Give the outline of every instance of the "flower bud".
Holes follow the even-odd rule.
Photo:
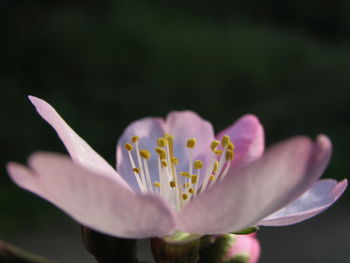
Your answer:
[[[200,259],[200,263],[257,263],[260,253],[260,245],[258,241],[255,237],[255,233],[247,235],[243,235],[227,234],[216,236],[207,236],[202,238],[201,242]]]

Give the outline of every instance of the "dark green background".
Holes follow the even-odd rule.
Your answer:
[[[325,176],[340,179],[349,176],[350,94],[350,1],[232,1],[143,1],[139,0],[119,1],[62,1],[55,3],[48,1],[27,1],[1,0],[0,5],[0,122],[0,156],[1,166],[0,189],[0,236],[20,245],[65,262],[88,262],[89,258],[84,253],[80,244],[78,226],[51,205],[13,185],[8,178],[4,167],[8,160],[24,161],[30,153],[37,150],[65,151],[53,131],[38,116],[26,97],[30,93],[52,103],[71,126],[110,162],[114,163],[115,142],[122,131],[130,121],[149,115],[163,116],[172,110],[191,109],[212,122],[217,131],[229,125],[242,114],[253,113],[259,117],[265,128],[267,145],[297,134],[304,134],[313,137],[320,133],[326,133],[334,142],[334,155]],[[324,214],[299,225],[281,228],[265,228],[260,231],[263,249],[262,262],[350,262],[350,216],[349,206],[350,194],[346,194],[336,205]]]

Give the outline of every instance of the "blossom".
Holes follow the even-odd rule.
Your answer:
[[[228,249],[225,255],[224,254],[223,262],[230,262],[230,260],[236,259],[236,262],[240,262],[254,263],[258,262],[258,261],[260,254],[260,246],[259,242],[255,237],[255,233],[247,235],[238,235],[226,234],[232,237],[232,243],[230,247]],[[239,261],[238,260],[238,259],[242,259]],[[243,259],[244,259],[246,260],[244,262]]]
[[[331,179],[318,180],[328,164],[331,154],[331,141],[324,135],[319,135],[314,142],[309,138],[301,136],[290,138],[275,145],[264,151],[264,134],[262,126],[254,115],[246,115],[215,136],[211,124],[191,111],[172,112],[165,118],[145,118],[131,123],[119,139],[116,152],[117,164],[116,170],[111,166],[71,129],[50,104],[40,99],[30,96],[31,101],[40,115],[54,128],[66,147],[71,158],[56,153],[36,152],[29,157],[28,166],[12,162],[8,164],[7,169],[13,181],[19,186],[36,194],[54,204],[83,225],[107,234],[127,238],[165,237],[174,240],[181,239],[192,234],[201,235],[219,234],[233,232],[255,225],[279,226],[293,224],[309,218],[323,211],[335,202],[347,187],[347,179],[340,182]]]

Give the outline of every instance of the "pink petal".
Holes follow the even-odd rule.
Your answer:
[[[347,180],[345,179],[338,183],[334,180],[326,179],[328,180],[321,180],[315,183],[315,185],[307,191],[300,197],[281,209],[259,222],[259,225],[270,226],[281,226],[293,224],[298,223],[305,220],[310,218],[322,212],[332,205],[332,204],[338,200],[345,190],[347,186]]]
[[[233,163],[233,167],[236,168],[238,164],[245,164],[255,160],[260,157],[263,153],[264,149],[264,130],[257,117],[249,114],[243,116],[232,125],[220,132],[217,136],[219,141],[225,135],[229,135],[235,147],[235,157]]]
[[[174,219],[171,211],[163,201],[155,196],[149,195],[139,195],[121,185],[116,178],[108,176],[101,176],[75,164],[68,158],[62,155],[47,153],[36,153],[31,156],[29,160],[30,168],[14,163],[9,163],[7,168],[10,175],[14,182],[21,187],[34,193],[51,202],[71,216],[80,223],[94,229],[104,233],[120,237],[131,238],[143,238],[163,235],[173,230],[174,224]]]
[[[164,133],[171,133],[174,137],[174,153],[180,162],[177,167],[178,171],[188,171],[189,150],[186,147],[186,143],[189,138],[195,137],[197,140],[196,146],[193,150],[193,160],[199,159],[206,163],[210,152],[210,144],[214,137],[213,129],[210,123],[201,118],[193,112],[189,111],[183,111],[181,112],[173,112],[169,113],[165,121],[160,118],[145,118],[134,122],[129,125],[119,139],[117,149],[117,170],[126,181],[136,189],[136,180],[134,176],[127,152],[124,148],[125,143],[130,143],[131,137],[136,135],[140,137],[139,144],[141,149],[147,149],[152,153],[152,157],[148,162],[151,176],[153,181],[159,181],[158,174],[158,167],[157,156],[154,150],[157,146],[157,138],[163,137]],[[137,160],[133,154],[135,161]]]
[[[191,111],[181,111],[179,112],[175,111],[168,114],[166,121],[168,132],[174,135],[174,150],[175,156],[179,159],[179,163],[177,167],[178,171],[189,171],[189,164],[190,154],[189,150],[186,146],[187,140],[190,138],[195,137],[197,142],[193,150],[193,160],[201,160],[204,164],[202,171],[206,171],[206,166],[208,165],[211,152],[210,149],[210,145],[214,138],[214,132],[211,123],[203,119],[198,115]]]
[[[148,162],[149,167],[151,176],[153,181],[160,181],[157,178],[158,173],[157,172],[157,156],[154,150],[157,146],[157,138],[162,137],[166,131],[165,130],[165,124],[163,119],[159,118],[144,118],[133,122],[127,127],[118,141],[117,150],[117,170],[123,178],[131,186],[135,189],[139,190],[132,168],[131,164],[129,160],[128,153],[124,147],[125,143],[131,143],[131,138],[134,136],[140,136],[139,145],[140,149],[147,149],[152,153],[151,158]],[[137,163],[137,159],[135,153],[135,149],[132,152],[136,165]]]
[[[53,127],[64,144],[74,162],[75,162],[88,169],[98,174],[112,176],[122,184],[126,187],[129,187],[121,178],[109,164],[98,154],[81,138],[72,130],[56,111],[52,106],[45,101],[35,97],[29,96],[30,101],[31,101],[40,115]]]
[[[202,234],[213,234],[238,231],[245,228],[256,224],[263,218],[281,208],[305,192],[320,176],[328,162],[331,151],[331,146],[329,140],[324,136],[319,136],[315,145],[308,138],[302,137],[296,137],[280,143],[275,146],[270,148],[262,158],[245,167],[240,170],[233,176],[227,176],[222,182],[218,183],[197,198],[188,203],[180,212],[178,216],[178,224],[180,229],[186,232]]]

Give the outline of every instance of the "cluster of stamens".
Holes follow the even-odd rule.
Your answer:
[[[217,140],[213,140],[210,145],[211,157],[206,170],[203,174],[202,169],[204,165],[201,160],[193,160],[193,150],[196,145],[196,138],[190,138],[187,140],[186,147],[189,153],[188,170],[184,171],[177,171],[178,160],[174,154],[174,136],[165,133],[164,136],[157,139],[157,147],[154,149],[157,155],[158,167],[158,174],[159,180],[152,182],[148,162],[151,157],[151,152],[145,149],[139,149],[139,137],[134,135],[131,139],[131,143],[125,143],[125,149],[127,150],[132,169],[141,192],[145,193],[149,192],[159,194],[176,210],[180,209],[183,205],[191,199],[202,193],[218,181],[224,179],[229,169],[234,156],[234,146],[228,135],[222,137],[221,142]],[[136,157],[135,159],[132,153],[134,150]],[[202,182],[200,186],[199,183],[202,176]]]

